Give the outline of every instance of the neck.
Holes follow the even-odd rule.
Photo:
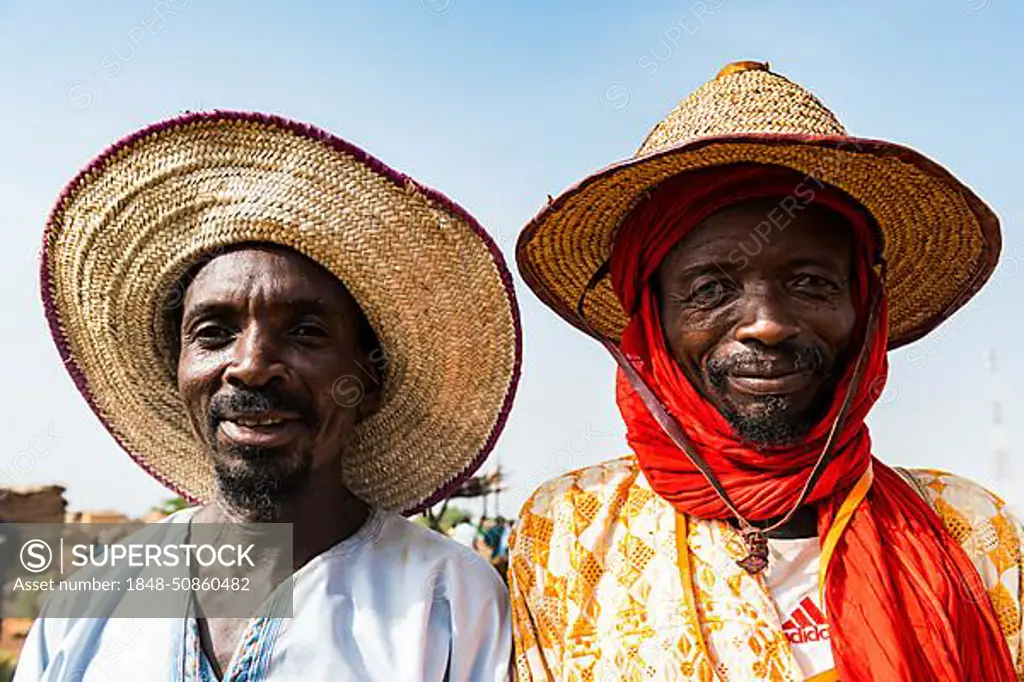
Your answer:
[[[314,558],[354,534],[363,526],[369,514],[369,506],[357,498],[343,485],[339,466],[310,472],[306,484],[280,501],[278,513],[271,522],[292,524],[293,569],[297,570]],[[258,518],[259,512],[240,509],[233,505],[218,492],[211,505],[203,508],[196,517],[197,522],[216,523],[250,523],[267,520]]]

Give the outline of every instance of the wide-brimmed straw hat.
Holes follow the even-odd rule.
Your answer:
[[[236,112],[193,113],[145,128],[113,145],[77,176],[62,193],[46,225],[41,273],[43,298],[51,330],[74,381],[111,434],[138,463],[160,481],[194,501],[209,500],[215,483],[210,458],[190,427],[173,371],[170,308],[181,303],[183,274],[228,246],[254,242],[280,244],[307,256],[338,277],[360,305],[383,348],[386,362],[381,409],[359,425],[343,457],[344,481],[353,493],[374,506],[411,513],[442,499],[478,468],[500,434],[513,400],[521,363],[520,320],[510,275],[497,246],[467,212],[442,195],[417,183],[352,145],[324,131],[275,116]],[[339,377],[337,400],[355,400],[364,377]]]
[[[547,204],[522,232],[517,245],[517,261],[524,280],[544,303],[577,328],[617,342],[628,320],[606,276],[600,279],[621,222],[640,199],[664,180],[686,172],[739,163],[780,165],[841,189],[866,208],[881,229],[882,256],[886,262],[890,349],[915,340],[940,324],[980,289],[997,264],[1001,243],[998,218],[972,191],[937,164],[915,151],[895,143],[850,137],[838,120],[813,94],[757,62],[737,62],[726,67],[717,77],[688,96],[651,131],[634,157],[594,173]],[[582,295],[585,321],[576,312]]]

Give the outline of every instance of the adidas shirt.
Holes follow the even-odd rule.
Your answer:
[[[788,638],[797,662],[806,679],[810,680],[833,669],[834,663],[831,649],[829,628],[819,596],[819,577],[820,547],[818,537],[803,539],[781,540],[769,540],[769,566],[765,574],[766,584],[778,608],[783,630]]]

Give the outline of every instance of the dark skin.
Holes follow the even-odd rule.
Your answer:
[[[195,433],[207,446],[217,474],[216,498],[194,517],[197,523],[241,523],[271,521],[293,524],[293,556],[276,558],[294,570],[356,532],[367,519],[368,508],[342,484],[343,448],[358,423],[379,409],[381,378],[361,337],[362,314],[353,298],[335,277],[300,254],[281,248],[252,246],[217,256],[202,268],[189,285],[183,302],[177,375],[179,388]],[[200,618],[202,646],[220,678],[224,675],[248,619]],[[361,400],[336,400],[335,383],[341,377],[359,377],[363,388]]]
[[[678,364],[697,389],[726,417],[737,431],[754,445],[781,446],[802,436],[827,412],[838,380],[846,365],[857,323],[851,289],[852,239],[848,226],[838,215],[814,206],[805,207],[783,226],[763,237],[754,232],[777,202],[747,202],[722,209],[685,236],[665,258],[655,277],[665,338]],[[814,506],[805,506],[785,525],[769,534],[778,538],[812,537],[818,534]]]

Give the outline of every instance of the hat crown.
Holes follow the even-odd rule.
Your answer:
[[[836,136],[846,136],[846,131],[832,112],[809,91],[782,76],[770,71],[767,63],[744,61],[729,64],[713,79],[682,100],[672,112],[652,129],[636,154],[642,156],[706,137],[749,134],[786,134]]]

